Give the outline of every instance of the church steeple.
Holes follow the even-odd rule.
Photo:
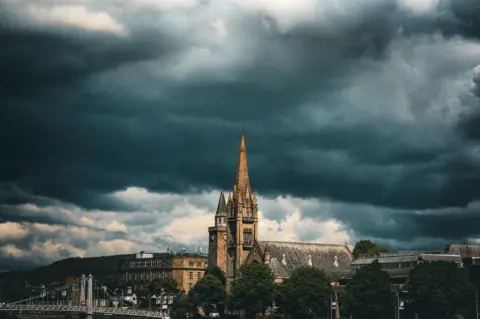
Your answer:
[[[244,130],[242,126],[242,133],[240,145],[240,152],[238,162],[236,177],[236,182],[234,188],[238,195],[243,196],[247,190],[250,192],[250,187],[248,171],[246,146]]]
[[[247,155],[244,129],[242,128],[242,134],[240,142],[240,153],[238,156],[238,163],[235,183],[233,187],[233,193],[228,193],[228,200],[226,195],[221,192],[215,216],[215,226],[209,228],[210,241],[209,252],[209,267],[217,266],[225,272],[228,287],[230,282],[237,276],[238,270],[246,260],[255,243],[258,238],[258,206],[256,194],[252,191],[249,179],[247,160]]]

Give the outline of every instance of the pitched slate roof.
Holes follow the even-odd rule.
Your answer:
[[[448,245],[446,249],[446,253],[457,255],[459,255],[463,258],[480,257],[480,246],[476,245],[471,245],[451,244],[453,245]]]
[[[268,245],[271,257],[270,266],[277,278],[288,278],[294,270],[303,266],[309,266],[309,260],[311,260],[311,265],[325,271],[329,277],[333,280],[343,277],[350,270],[349,267],[353,257],[348,247],[343,245],[312,243],[292,242],[268,241],[257,241],[258,245],[263,254]]]

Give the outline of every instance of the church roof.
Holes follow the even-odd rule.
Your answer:
[[[342,277],[350,271],[349,267],[353,258],[349,249],[346,245],[314,243],[292,242],[268,241],[256,241],[261,251],[264,252],[267,245],[270,252],[270,266],[277,278],[285,278],[290,276],[295,269],[305,266],[311,266],[316,267],[326,272],[329,277],[334,280]]]

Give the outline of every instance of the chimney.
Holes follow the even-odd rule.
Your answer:
[[[265,264],[269,265],[271,260],[271,257],[269,245],[267,243],[266,249],[265,247],[264,258],[264,264]]]

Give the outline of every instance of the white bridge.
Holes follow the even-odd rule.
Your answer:
[[[91,275],[87,278],[83,276],[69,284],[47,291],[44,286],[39,287],[41,290],[39,295],[22,300],[5,304],[0,307],[0,312],[34,312],[57,313],[71,312],[72,313],[86,313],[90,319],[95,314],[114,314],[139,317],[152,318],[164,318],[166,313],[159,311],[141,310],[109,306],[112,301],[113,297],[117,297],[115,293],[111,293],[106,287],[96,280]],[[100,306],[96,305],[100,301],[106,306]]]

